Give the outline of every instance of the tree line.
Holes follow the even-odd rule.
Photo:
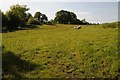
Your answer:
[[[2,30],[15,30],[26,25],[26,24],[35,25],[39,25],[46,24],[51,25],[59,23],[60,24],[78,24],[82,25],[91,24],[84,19],[80,20],[79,20],[74,12],[67,11],[65,10],[61,10],[57,12],[56,11],[55,18],[50,20],[51,21],[48,21],[48,17],[44,14],[40,12],[36,12],[33,17],[32,14],[26,11],[29,11],[29,8],[27,8],[27,5],[21,5],[17,4],[15,5],[10,6],[10,9],[5,13],[4,14],[1,10],[0,13],[0,17],[2,17]]]

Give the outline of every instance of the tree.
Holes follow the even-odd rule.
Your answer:
[[[54,20],[58,23],[69,24],[76,24],[77,18],[76,14],[74,14],[74,13],[69,11],[61,10],[62,11],[58,11],[56,14],[56,16]]]
[[[0,11],[0,14],[1,18],[0,19],[2,19],[2,30],[7,30],[8,22],[9,22],[8,18],[4,13]]]
[[[27,18],[28,18],[32,17],[31,13],[27,13],[26,16],[27,14]]]
[[[85,20],[87,19],[82,19],[81,21],[83,25],[90,24]]]
[[[32,17],[31,13],[27,13],[26,16],[26,23],[28,21],[30,17]]]
[[[45,23],[49,20],[48,19],[46,15],[39,12],[36,12],[34,16],[34,18],[35,18],[41,22],[39,23]]]
[[[38,12],[36,12],[34,16],[34,18],[35,18],[41,22],[41,19],[42,13]]]
[[[26,11],[27,11],[30,9],[25,7],[28,7],[25,5],[21,5],[17,4],[12,6],[11,6],[9,11],[6,12],[7,17],[8,15],[9,21],[9,29],[11,26],[11,29],[15,29],[19,27],[17,26],[23,26],[26,22]]]
[[[42,14],[41,18],[41,22],[44,23],[46,23],[48,20],[47,16],[44,14]]]
[[[85,19],[81,20],[77,19],[77,17],[75,13],[69,11],[62,10],[58,11],[55,15],[56,15],[54,19],[54,20],[56,23],[67,24],[89,24]]]
[[[15,14],[11,12],[7,12],[6,15],[7,13],[8,19],[9,21],[7,26],[7,30],[15,30],[19,27],[17,26],[20,26],[20,21],[19,17]]]
[[[78,19],[74,22],[77,22],[74,24],[82,24],[82,22]]]

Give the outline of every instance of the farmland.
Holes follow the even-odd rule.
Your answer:
[[[119,76],[118,70],[118,28],[106,28],[104,27],[108,25],[82,25],[82,29],[74,29],[73,27],[78,25],[76,25],[55,24],[57,25],[53,26],[55,25],[46,25],[38,26],[38,28],[22,30],[19,30],[2,34],[3,56],[3,77],[6,78],[114,78]]]

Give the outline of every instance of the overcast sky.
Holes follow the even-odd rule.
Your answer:
[[[109,0],[109,3],[108,0],[106,0],[106,3],[105,0],[102,2],[94,2],[94,0],[92,0],[88,2],[83,2],[79,0],[79,3],[78,0],[75,0],[73,3],[73,0],[72,1],[72,2],[69,0],[69,3],[68,0],[66,1],[68,2],[63,2],[63,1],[61,2],[58,0],[58,2],[56,2],[53,0],[50,1],[52,2],[49,2],[45,0],[42,2],[41,2],[37,0],[17,1],[13,0],[9,1],[5,0],[0,2],[0,9],[4,12],[5,12],[10,9],[9,8],[10,6],[18,3],[24,5],[22,4],[27,5],[28,9],[29,8],[31,9],[27,12],[33,13],[31,14],[34,15],[36,11],[40,11],[40,12],[45,14],[47,15],[49,20],[54,18],[55,17],[55,13],[60,10],[66,10],[74,12],[77,16],[78,20],[79,18],[80,20],[85,18],[88,22],[95,23],[100,23],[113,22],[118,21],[118,3],[117,1],[119,0]]]

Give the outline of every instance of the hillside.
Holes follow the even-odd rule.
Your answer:
[[[112,28],[115,26],[113,25],[112,24],[113,27],[107,27],[107,25],[106,24],[102,25],[89,25],[83,26],[83,24],[81,29],[74,29],[73,27],[78,25],[70,25],[58,24],[55,26],[46,25],[38,26],[40,27],[34,29],[20,30],[12,32],[4,33],[2,34],[3,38],[3,42],[2,43],[4,47],[3,48],[3,77],[6,78],[62,78],[114,78],[119,76],[118,70],[118,28]]]

